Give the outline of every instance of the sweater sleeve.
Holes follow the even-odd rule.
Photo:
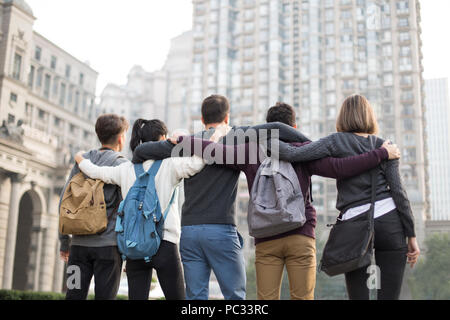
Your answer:
[[[390,192],[399,213],[401,221],[407,237],[416,237],[415,232],[414,219],[409,199],[405,190],[402,183],[400,174],[399,165],[399,160],[393,160],[387,162],[385,170],[385,176],[387,181],[390,188]]]
[[[330,157],[306,163],[306,166],[311,175],[317,175],[329,178],[340,179],[346,179],[361,174],[378,166],[382,161],[387,160],[389,156],[388,151],[384,148],[379,148],[367,153],[355,156],[344,158],[330,158]]]
[[[174,185],[178,184],[182,179],[191,177],[195,175],[202,170],[205,166],[204,160],[199,157],[194,155],[193,157],[175,158],[168,159],[171,163],[173,170],[175,173],[175,181],[172,181]]]
[[[137,147],[133,153],[133,157],[132,161],[134,164],[138,163],[142,163],[148,160],[163,160],[171,157],[174,146],[170,141],[166,140],[164,141],[152,142],[148,142],[144,143]]]
[[[120,186],[122,185],[123,172],[128,172],[127,170],[130,163],[125,162],[118,166],[113,167],[105,166],[100,167],[94,164],[88,159],[84,159],[79,165],[80,170],[88,176],[93,179],[97,179],[101,180],[107,184],[112,184]]]
[[[239,171],[245,171],[246,166],[253,164],[258,164],[259,158],[259,151],[258,144],[254,143],[250,143],[235,145],[227,145],[197,138],[189,137],[180,137],[179,141],[184,147],[189,148],[196,155],[205,159],[207,164],[213,164],[222,165],[228,168]],[[201,148],[197,147],[201,145]]]
[[[290,126],[280,122],[276,122],[272,123],[268,123],[251,127],[249,129],[255,130],[257,134],[259,139],[263,138],[266,133],[267,135],[267,139],[277,138],[278,139],[285,142],[306,142],[310,141],[306,136],[296,129]],[[273,130],[277,130],[277,134],[274,136]]]
[[[291,162],[303,162],[316,160],[321,159],[327,157],[337,156],[334,139],[334,134],[314,142],[300,146],[295,146],[285,142],[279,141],[278,147],[278,151],[272,147],[271,150],[271,155],[274,157],[278,156],[280,160]]]

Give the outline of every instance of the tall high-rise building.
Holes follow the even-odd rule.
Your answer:
[[[425,81],[425,94],[426,116],[427,125],[426,130],[428,146],[430,197],[431,216],[431,220],[450,220],[450,214],[448,210],[450,206],[450,107],[449,81],[446,77],[441,79],[431,79]]]
[[[193,66],[189,107],[193,124],[200,121],[200,106],[203,98],[213,93],[225,94],[231,102],[231,120],[233,124],[243,125],[263,122],[266,110],[278,101],[290,103],[296,108],[299,128],[313,140],[335,132],[335,121],[342,101],[354,92],[368,96],[377,114],[381,128],[380,136],[396,142],[402,150],[401,173],[415,216],[419,240],[424,239],[424,223],[428,214],[428,195],[424,133],[424,117],[420,15],[420,5],[418,0],[217,0],[193,0],[194,9],[193,28]],[[319,225],[336,219],[336,189],[334,180],[314,178],[314,204],[319,215]],[[243,187],[237,206],[241,209],[243,223],[248,196]]]
[[[76,151],[92,149],[97,143],[94,127],[97,111],[94,103],[97,78],[98,74],[86,63],[80,61],[32,29],[35,19],[32,10],[24,0],[0,0],[0,120],[3,124],[0,128],[0,288],[8,289],[50,291],[60,292],[63,288],[64,265],[59,256],[58,225],[58,210],[59,196],[73,162],[71,158]]]

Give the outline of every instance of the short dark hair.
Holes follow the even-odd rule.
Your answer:
[[[129,124],[127,120],[123,116],[119,116],[115,114],[104,114],[99,117],[96,122],[95,129],[97,136],[99,140],[103,145],[112,144],[116,143],[118,136],[123,133],[129,128]]]
[[[131,137],[130,144],[130,148],[132,152],[142,143],[153,141],[159,141],[162,136],[167,136],[168,130],[164,122],[160,120],[154,119],[156,120],[150,120],[138,119],[134,124]]]
[[[228,99],[226,97],[219,95],[211,95],[203,101],[201,110],[204,123],[207,124],[220,123],[224,121],[227,115],[230,111],[230,107]]]
[[[296,114],[294,108],[286,103],[279,102],[274,106],[273,106],[268,110],[266,119],[267,123],[276,122],[280,122],[288,125],[294,127],[296,124]]]

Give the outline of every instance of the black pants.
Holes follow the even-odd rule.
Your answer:
[[[114,300],[117,295],[120,283],[122,260],[119,252],[117,246],[105,247],[91,247],[71,246],[70,251],[67,274],[68,276],[67,282],[68,288],[66,295],[66,300],[86,300],[88,295],[89,288],[92,277],[94,275],[95,287],[95,300]]]
[[[407,247],[406,238],[397,210],[391,212],[375,219],[375,239],[374,243],[375,251],[375,260],[380,272],[380,285],[377,291],[377,296],[378,300],[398,300],[400,295],[404,272],[407,259]],[[350,300],[369,300],[369,287],[367,282],[370,275],[366,267],[345,274],[347,290]]]
[[[157,253],[153,258],[151,262],[147,263],[143,260],[127,260],[126,269],[127,274],[130,300],[148,300],[152,277],[153,269],[157,271],[157,276],[166,300],[185,300],[185,294],[184,280],[178,245],[163,240]]]

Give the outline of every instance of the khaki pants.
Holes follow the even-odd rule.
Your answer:
[[[256,257],[255,261],[257,282],[257,291],[259,300],[279,300],[284,266],[286,267],[288,274],[290,289],[290,295],[292,300],[313,300],[316,278],[316,254],[315,239],[301,235],[293,235],[288,237],[260,243],[256,246]]]

